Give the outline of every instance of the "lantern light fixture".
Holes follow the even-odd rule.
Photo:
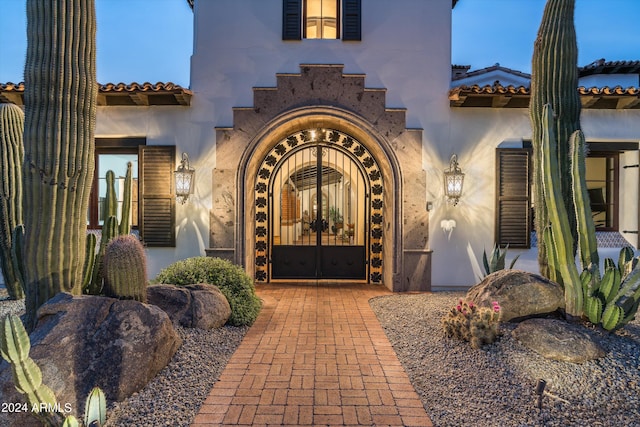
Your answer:
[[[191,168],[189,164],[189,159],[187,153],[183,153],[181,162],[176,171],[174,171],[174,180],[175,184],[176,198],[181,204],[185,203],[190,195],[194,193],[195,169]]]
[[[460,168],[457,161],[457,157],[454,153],[450,159],[449,169],[444,171],[444,190],[447,197],[447,201],[455,207],[458,203],[462,193],[464,178],[465,175]]]

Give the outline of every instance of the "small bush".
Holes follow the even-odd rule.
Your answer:
[[[257,317],[261,307],[261,303],[255,292],[255,288],[252,280],[241,267],[219,258],[205,257],[193,257],[176,262],[163,269],[153,281],[157,283],[183,285],[206,283],[218,286],[227,299],[231,308],[231,316],[228,323],[235,326],[251,325]]]

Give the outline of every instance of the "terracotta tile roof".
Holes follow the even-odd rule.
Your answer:
[[[160,82],[153,84],[147,82],[141,84],[134,82],[129,84],[121,83],[109,83],[99,86],[97,101],[97,106],[139,106],[176,105],[189,106],[193,92],[190,90],[170,82],[166,83]],[[8,84],[0,83],[0,102],[5,103],[13,103],[19,105],[24,105],[24,81],[17,84],[10,82]]]
[[[597,74],[640,74],[640,60],[630,61],[610,61],[608,62],[603,58],[583,67],[579,67],[579,75],[582,77]]]
[[[499,84],[480,86],[476,85],[470,86],[464,85],[452,88],[449,92],[450,107],[528,108],[530,99],[530,88],[522,86],[503,86]],[[583,108],[594,109],[640,109],[640,88],[636,87],[623,88],[618,86],[614,87],[591,88],[581,87],[577,88],[581,99]]]

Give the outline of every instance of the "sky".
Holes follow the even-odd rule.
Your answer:
[[[97,79],[99,83],[171,82],[188,87],[190,59],[193,48],[193,16],[186,0],[96,0],[97,29]],[[520,71],[529,72],[533,45],[546,0],[459,0],[453,11],[452,32],[452,63],[458,65],[470,65],[472,70],[498,64]],[[640,16],[640,0],[576,0],[575,19],[579,54],[578,65],[583,66],[601,58],[611,61],[626,60],[640,60],[640,28],[637,21]],[[26,27],[25,0],[0,0],[0,82],[23,82],[23,71],[26,48]]]

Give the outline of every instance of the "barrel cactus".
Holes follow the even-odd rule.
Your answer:
[[[123,299],[131,299],[146,303],[146,288],[147,284],[146,267],[146,257],[143,246],[136,236],[132,235],[122,235],[114,238],[107,246],[105,252],[103,261],[104,265],[104,293],[106,296]]]
[[[24,259],[27,329],[33,328],[36,310],[45,302],[59,292],[81,293],[86,235],[86,220],[94,168],[94,136],[97,92],[96,73],[96,20],[94,0],[63,0],[51,1],[27,0],[27,50],[25,66],[25,115],[23,185],[23,210],[25,230],[23,254]]]
[[[16,227],[22,223],[22,166],[24,154],[23,140],[24,122],[24,114],[21,108],[13,104],[1,103],[0,108],[0,152],[2,180],[0,184],[0,266],[9,297],[13,299],[20,299],[24,297],[21,281],[13,264],[11,255],[12,247],[12,235]]]

